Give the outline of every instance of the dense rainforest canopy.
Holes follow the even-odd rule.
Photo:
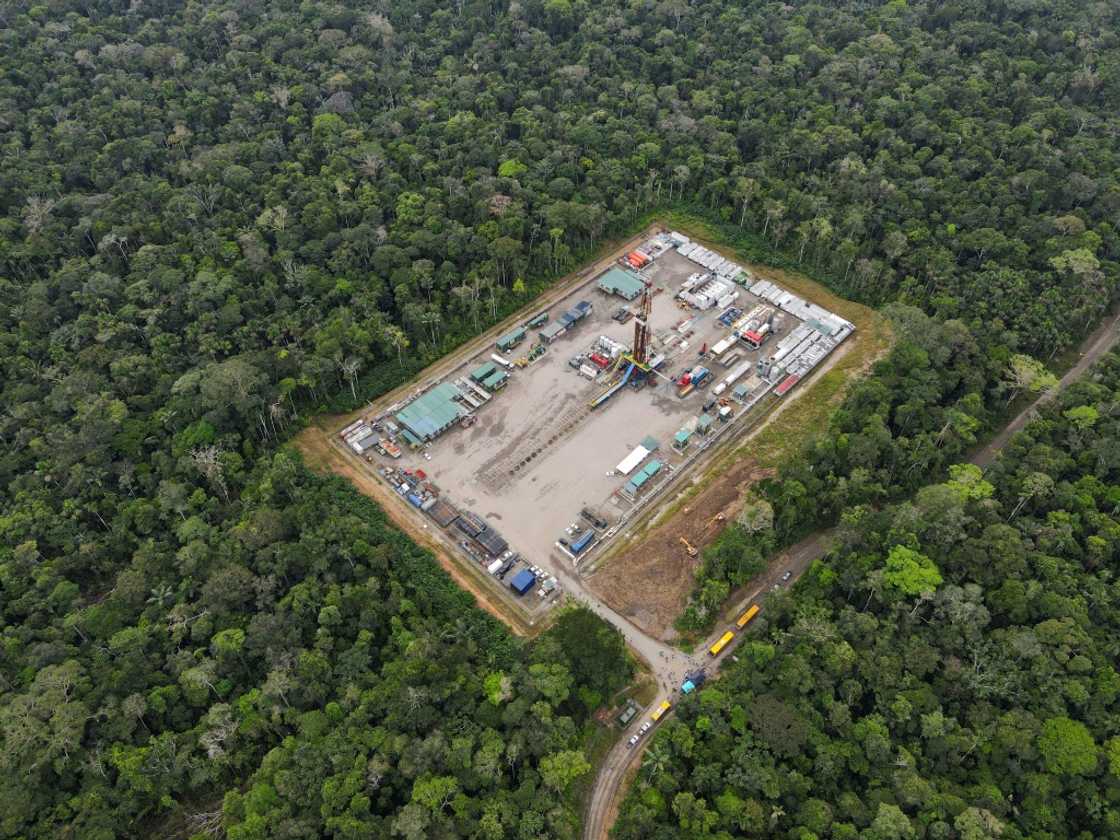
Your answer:
[[[723,678],[682,703],[677,719],[656,734],[615,834],[635,840],[747,836],[878,840],[1020,838],[1100,838],[1120,836],[1120,676],[1116,669],[1120,603],[1115,571],[1120,542],[1120,356],[1113,354],[1020,433],[986,474],[970,464],[954,466],[946,482],[925,486],[909,501],[879,508],[857,503],[844,511],[836,550],[812,569],[795,591],[768,598],[759,634],[739,648],[740,662],[724,669]]]
[[[749,234],[754,253],[798,265],[865,302],[901,301],[924,309],[933,326],[913,330],[800,466],[770,491],[778,541],[856,501],[881,506],[946,466],[1006,398],[1031,380],[1028,355],[1048,358],[1099,317],[1112,298],[1118,249],[1118,10],[1115,4],[1036,0],[860,3],[617,2],[315,2],[10,1],[0,5],[0,816],[3,836],[107,838],[225,828],[231,837],[570,837],[578,820],[565,793],[586,770],[581,750],[588,711],[627,676],[618,640],[581,614],[532,646],[517,643],[470,606],[432,564],[347,487],[313,476],[278,446],[308,410],[354,402],[391,386],[576,264],[598,242],[670,203]],[[763,536],[730,530],[744,545],[706,566],[711,598],[748,571]],[[1105,826],[1105,810],[1070,798],[1032,836]],[[1083,716],[1075,705],[1034,712],[1060,741]],[[780,791],[790,826],[808,799],[798,787]],[[983,765],[958,762],[959,785],[988,784]],[[1039,785],[1063,785],[1061,771],[1031,764]],[[899,538],[897,544],[945,565],[936,550]],[[1107,723],[1086,721],[1090,741],[1105,743]],[[967,806],[1015,822],[976,795]],[[877,801],[851,781],[868,814]]]

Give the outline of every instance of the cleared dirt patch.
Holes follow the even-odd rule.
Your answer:
[[[646,536],[623,549],[588,580],[589,586],[614,609],[627,616],[644,631],[658,638],[666,639],[675,635],[671,624],[684,608],[693,585],[695,568],[700,562],[699,551],[713,540],[722,529],[724,522],[733,520],[740,510],[743,493],[747,487],[770,474],[769,470],[760,470],[752,460],[741,459],[709,481],[673,516],[653,529]],[[682,537],[698,550],[697,556],[690,558]]]

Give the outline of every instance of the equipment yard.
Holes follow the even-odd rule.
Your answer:
[[[560,302],[524,321],[506,326],[497,342],[477,351],[458,367],[393,404],[375,406],[338,432],[337,438],[359,468],[369,471],[411,504],[414,516],[455,548],[460,560],[483,567],[493,588],[523,609],[531,622],[559,600],[566,582],[576,578],[630,522],[657,503],[664,488],[686,474],[705,450],[736,435],[789,392],[853,332],[851,323],[787,292],[676,233],[663,233],[623,257],[613,268],[575,283]],[[695,552],[682,544],[682,560]]]

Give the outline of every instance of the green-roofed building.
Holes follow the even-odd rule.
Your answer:
[[[683,449],[688,445],[692,433],[687,429],[681,429],[674,437],[674,447],[678,449]]]
[[[636,496],[644,485],[654,476],[660,471],[662,464],[658,459],[652,460],[628,481],[623,488],[623,494],[632,498]]]
[[[706,413],[702,413],[698,418],[696,430],[701,434],[707,434],[711,429],[713,422],[713,417]]]
[[[497,369],[479,383],[482,387],[489,391],[495,391],[503,387],[506,383],[509,377],[508,372]]]
[[[406,440],[412,443],[408,436],[410,433],[418,442],[427,442],[437,437],[457,422],[467,410],[455,400],[460,396],[460,391],[455,385],[445,382],[437,385],[419,397],[395,415],[395,420],[404,429]]]
[[[642,291],[645,285],[642,279],[633,273],[614,266],[599,278],[598,285],[599,289],[609,294],[615,294],[628,301],[636,298]]]
[[[486,361],[470,373],[470,378],[480,384],[498,370],[497,365],[491,361]]]
[[[497,348],[504,352],[510,350],[524,339],[527,333],[526,327],[518,327],[497,339],[496,344]]]

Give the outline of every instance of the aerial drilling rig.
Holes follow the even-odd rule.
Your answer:
[[[589,403],[591,410],[601,406],[628,384],[638,388],[644,381],[652,384],[653,375],[672,381],[652,368],[650,354],[651,330],[649,324],[652,307],[653,288],[647,280],[644,285],[635,319],[633,346],[630,352],[622,354],[615,369],[617,377],[610,386]]]

